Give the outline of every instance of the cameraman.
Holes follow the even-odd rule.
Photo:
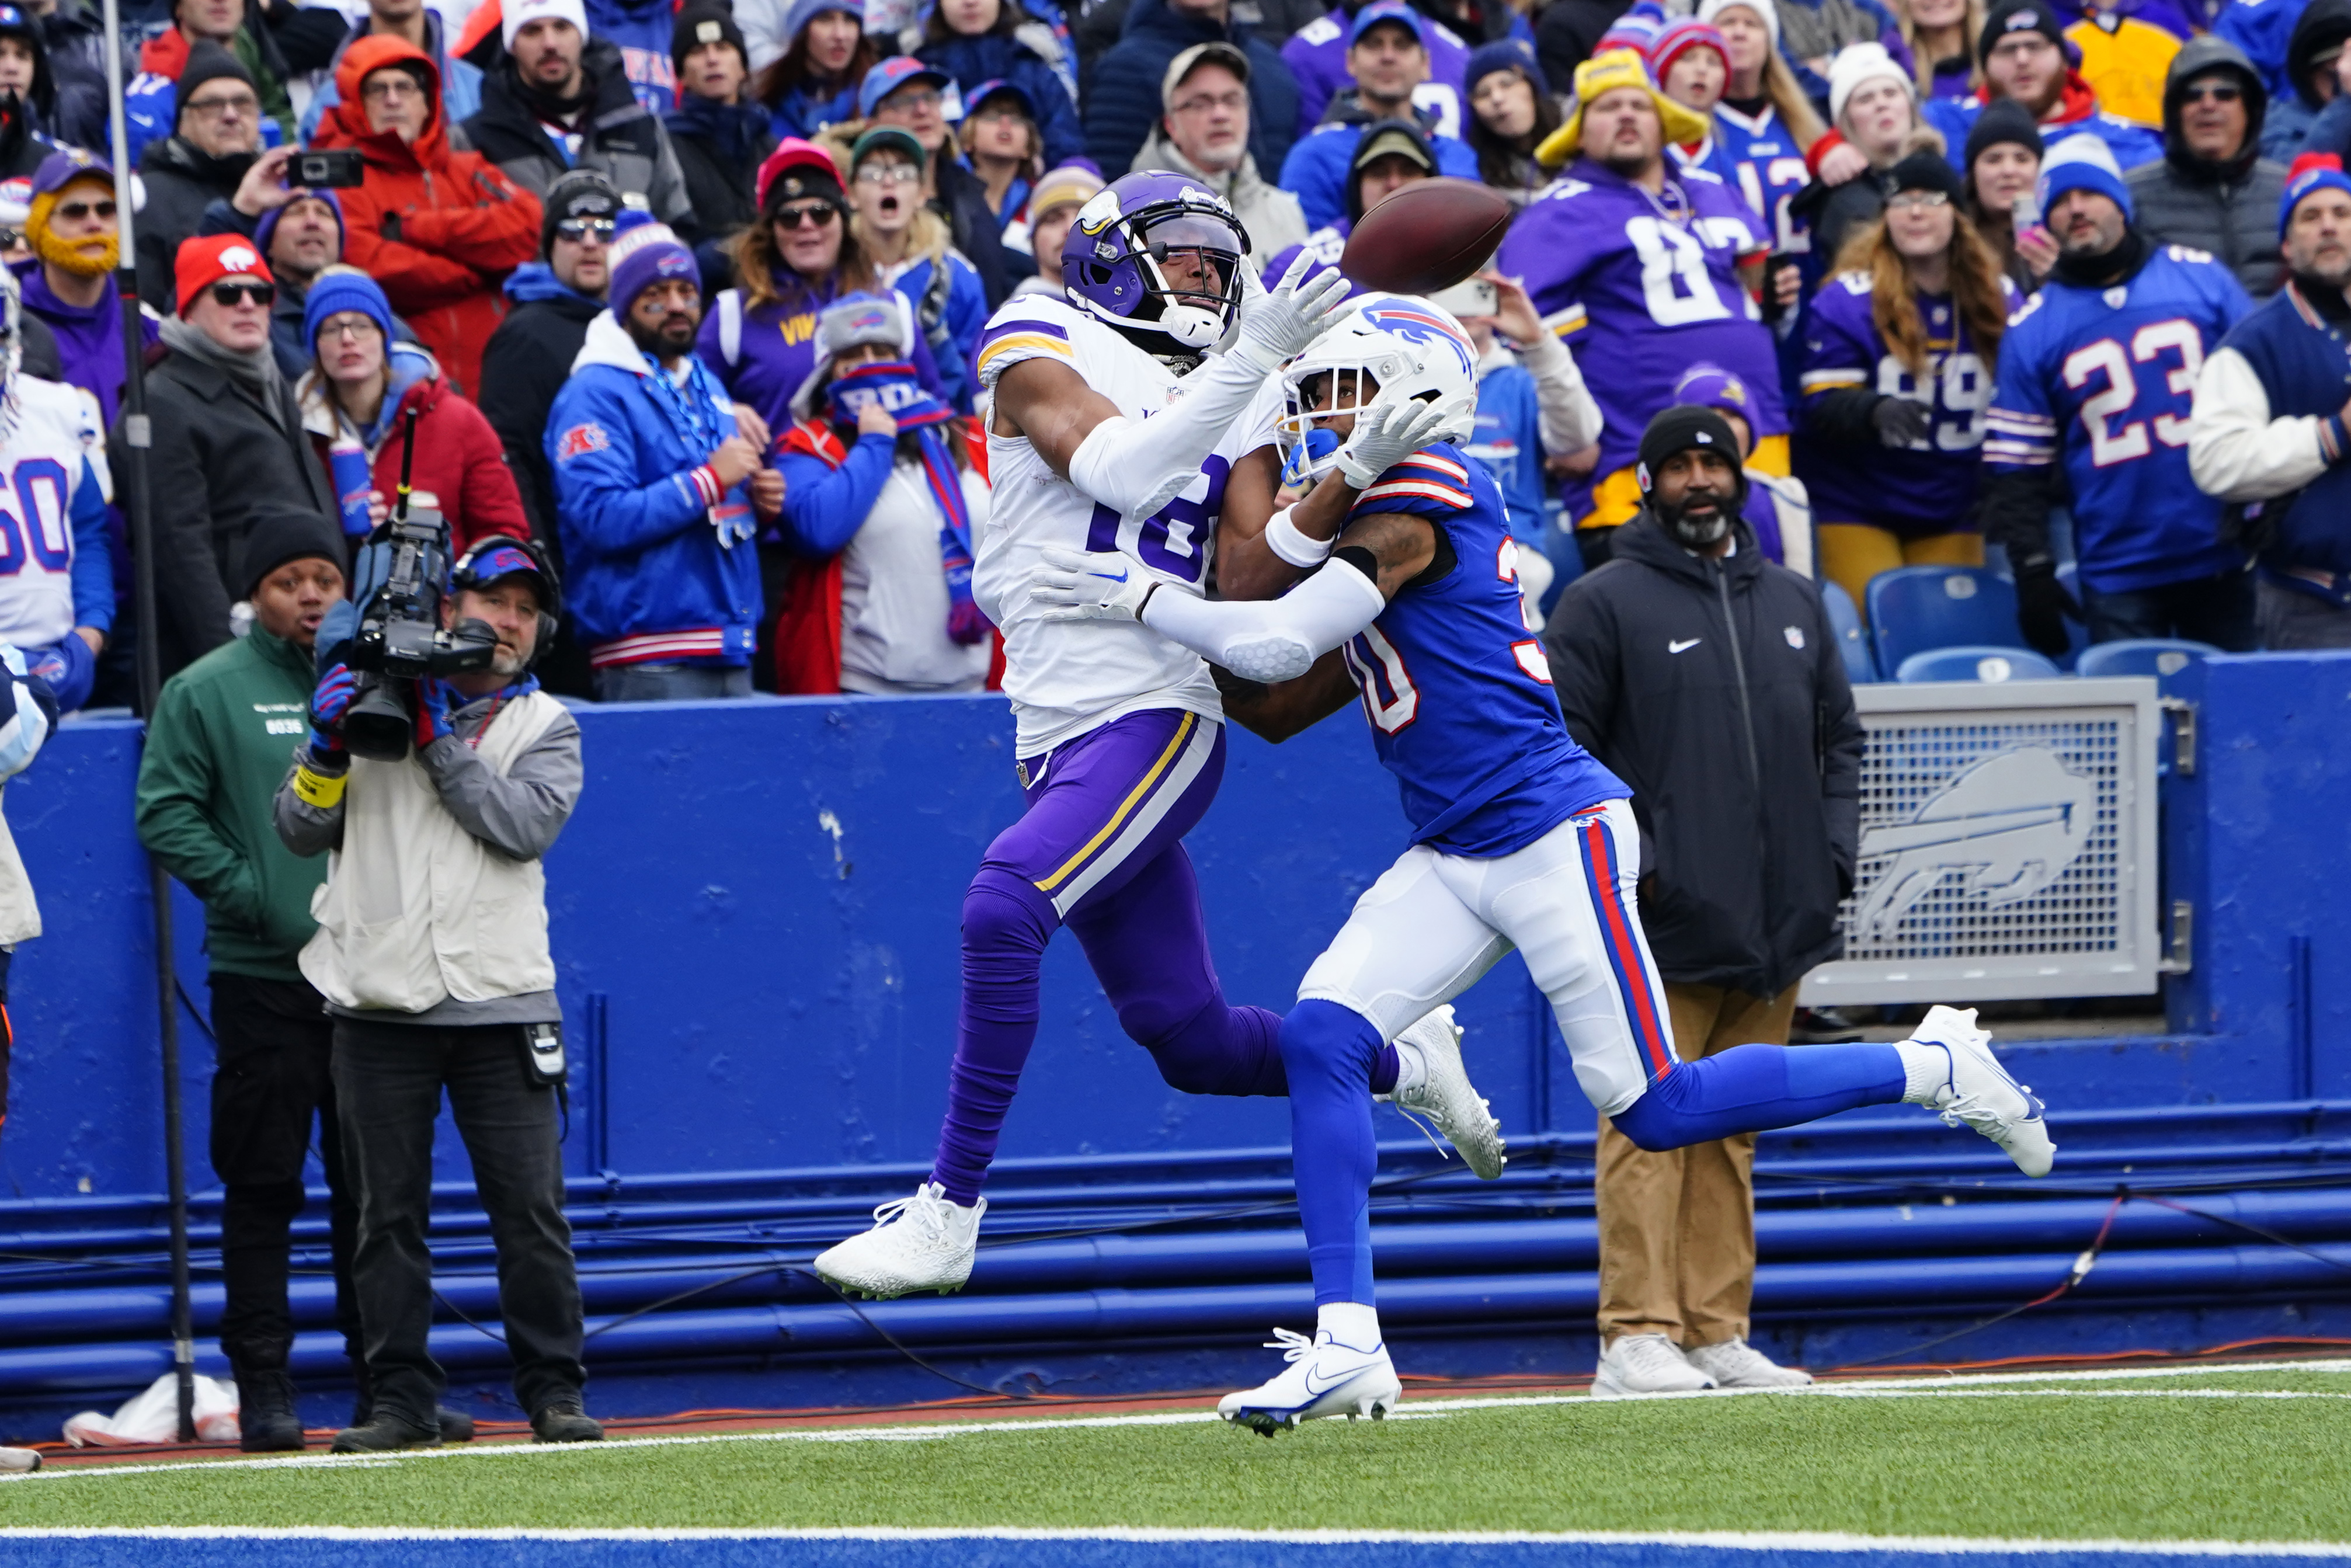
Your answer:
[[[353,672],[339,663],[321,678],[310,704],[311,735],[274,801],[277,832],[298,855],[336,851],[313,911],[319,924],[299,963],[334,1017],[331,1071],[348,1173],[360,1193],[359,1231],[352,1266],[373,1407],[370,1419],[337,1435],[335,1452],[368,1452],[431,1445],[442,1437],[436,1409],[446,1378],[428,1352],[433,1300],[427,1244],[434,1121],[444,1088],[491,1224],[516,1392],[540,1441],[595,1441],[603,1430],[582,1412],[582,1310],[566,1216],[555,1093],[533,1063],[532,1041],[559,1026],[540,860],[569,817],[583,782],[579,727],[527,671],[560,611],[554,575],[535,546],[494,537],[457,561],[439,612],[444,628],[477,619],[498,638],[490,668],[402,685],[413,715],[414,751],[396,763],[350,758],[340,733],[354,696]]]

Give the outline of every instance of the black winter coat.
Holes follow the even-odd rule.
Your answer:
[[[1003,303],[1016,282],[1029,274],[1029,267],[1012,266],[1001,243],[1001,225],[987,204],[985,184],[977,174],[961,163],[943,161],[935,165],[936,192],[930,204],[948,224],[953,244],[972,265],[981,283],[987,306],[991,311]]]
[[[1760,998],[1773,996],[1843,950],[1837,905],[1852,885],[1858,840],[1858,790],[1864,737],[1837,645],[1817,591],[1805,578],[1765,559],[1742,521],[1734,555],[1719,562],[1688,553],[1645,512],[1615,535],[1610,562],[1570,584],[1557,603],[1543,637],[1564,718],[1573,736],[1629,786],[1642,839],[1642,925],[1667,981],[1731,988]]]
[[[756,170],[777,144],[764,105],[728,106],[681,92],[678,109],[664,119],[699,232],[705,241],[724,240],[749,225],[756,217]]]
[[[229,201],[256,156],[247,152],[214,159],[177,135],[150,142],[141,159],[141,171],[146,199],[135,220],[136,271],[140,297],[149,307],[166,316],[176,313],[175,258],[180,244],[201,232],[205,209],[214,200]]]
[[[1551,90],[1564,99],[1571,91],[1575,68],[1590,56],[1595,44],[1619,16],[1628,9],[1633,0],[1553,0],[1539,13],[1535,24],[1537,57]]]
[[[1174,9],[1165,0],[1134,0],[1120,41],[1101,57],[1085,89],[1084,116],[1088,153],[1109,179],[1127,173],[1134,157],[1162,117],[1162,89],[1165,71],[1178,54],[1196,44],[1222,40],[1242,50],[1249,64],[1249,149],[1261,171],[1280,171],[1295,134],[1299,111],[1297,81],[1276,48],[1235,17],[1222,23]]]
[[[556,296],[519,301],[491,335],[482,356],[478,403],[500,438],[537,539],[558,549],[553,490],[542,441],[553,401],[567,380],[593,319],[603,311],[603,306],[566,290]]]

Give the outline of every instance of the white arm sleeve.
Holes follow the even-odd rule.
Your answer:
[[[1563,456],[1584,450],[1600,438],[1604,422],[1602,413],[1590,392],[1567,345],[1546,330],[1536,343],[1520,351],[1520,361],[1536,382],[1541,440],[1546,455]]]
[[[1269,373],[1239,349],[1214,357],[1181,381],[1182,394],[1165,411],[1142,420],[1113,417],[1093,427],[1070,458],[1069,479],[1082,494],[1127,516],[1134,516],[1156,497],[1165,505],[1165,483],[1180,476],[1187,480],[1196,474],[1232,423],[1248,410]]]
[[[1145,625],[1243,678],[1270,685],[1304,675],[1317,659],[1369,626],[1386,607],[1386,600],[1375,584],[1353,566],[1343,561],[1330,564],[1279,600],[1258,601],[1209,601],[1173,590],[1153,593],[1141,616]]]
[[[2198,486],[2206,493],[2231,501],[2251,501],[2282,495],[2312,482],[2329,466],[2320,431],[2325,421],[2316,415],[2272,419],[2266,392],[2250,363],[2234,349],[2220,348],[2205,360],[2198,382],[2189,427],[2190,472]]]

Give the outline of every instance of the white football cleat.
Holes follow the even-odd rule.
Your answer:
[[[1400,1400],[1402,1386],[1382,1342],[1367,1352],[1335,1341],[1327,1328],[1311,1337],[1277,1327],[1266,1348],[1283,1349],[1288,1368],[1259,1387],[1227,1395],[1217,1407],[1221,1416],[1269,1437],[1304,1420],[1343,1415],[1383,1418]]]
[[[0,1473],[16,1474],[28,1474],[40,1469],[43,1462],[42,1455],[35,1449],[12,1447],[0,1447]]]
[[[1991,1033],[1976,1027],[1976,1011],[1938,1005],[1931,1008],[1910,1039],[1914,1044],[1943,1048],[1949,1061],[1949,1075],[1933,1103],[1946,1125],[1970,1127],[2000,1146],[2027,1176],[2040,1177],[2052,1169],[2054,1148],[2045,1123],[2043,1104],[2005,1070],[1990,1049]]]
[[[1411,1090],[1399,1089],[1389,1097],[1402,1111],[1426,1115],[1480,1179],[1499,1178],[1506,1164],[1505,1144],[1488,1102],[1479,1096],[1467,1073],[1458,1046],[1463,1031],[1455,1025],[1452,1006],[1441,1005],[1399,1034],[1396,1040],[1417,1048],[1426,1068],[1423,1081]]]
[[[1604,1351],[1591,1392],[1593,1398],[1614,1398],[1642,1395],[1697,1392],[1717,1386],[1714,1379],[1686,1358],[1680,1349],[1664,1333],[1622,1335]]]
[[[948,1201],[940,1184],[925,1182],[911,1197],[879,1206],[873,1212],[876,1223],[871,1229],[831,1248],[817,1257],[812,1265],[820,1277],[845,1293],[886,1300],[927,1289],[946,1295],[967,1283],[975,1260],[977,1228],[987,1205],[984,1197],[968,1207]]]
[[[1814,1382],[1811,1375],[1800,1368],[1782,1367],[1737,1336],[1719,1343],[1692,1348],[1685,1353],[1686,1362],[1722,1388],[1788,1388],[1807,1385]]]

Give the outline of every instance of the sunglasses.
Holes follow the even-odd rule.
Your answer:
[[[2242,97],[2241,89],[2236,84],[2194,84],[2184,90],[2184,99],[2188,102],[2215,101],[2220,103],[2235,103]]]
[[[771,220],[776,225],[788,229],[798,229],[805,225],[816,228],[827,227],[838,218],[838,212],[831,204],[815,204],[803,206],[789,206],[778,208]]]
[[[615,231],[615,222],[608,219],[564,219],[556,224],[555,234],[560,238],[576,244],[591,238],[602,242],[610,242]]]
[[[104,200],[94,203],[80,201],[58,204],[54,210],[54,215],[70,222],[78,222],[87,219],[94,213],[99,219],[111,220],[117,216],[116,203],[110,200]]]
[[[277,292],[275,284],[261,282],[220,282],[211,286],[210,292],[212,298],[222,307],[232,308],[246,301],[265,308],[273,304]]]

